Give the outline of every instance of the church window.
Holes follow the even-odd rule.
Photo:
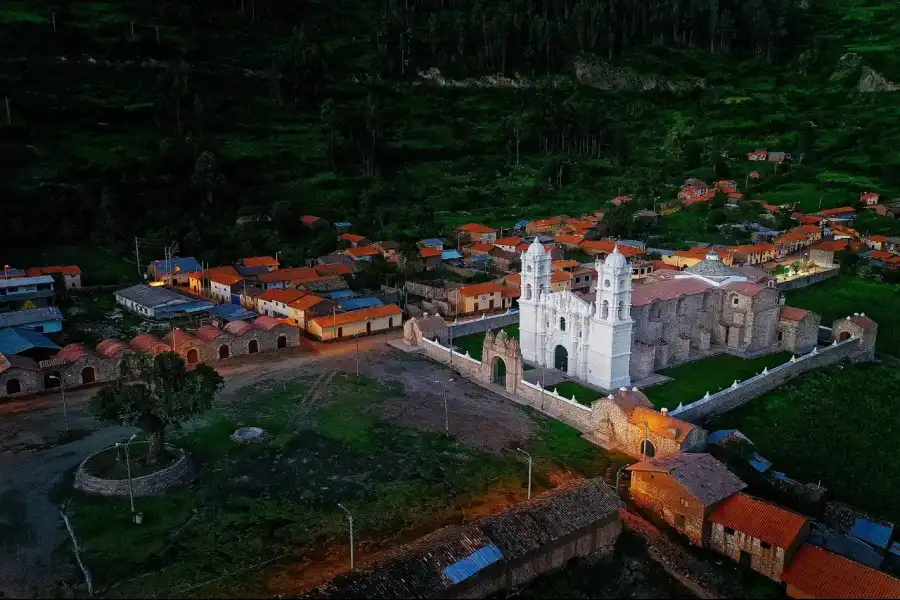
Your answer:
[[[542,283],[539,288],[539,295],[544,295],[545,291],[545,287]]]
[[[532,298],[532,286],[531,284],[527,284],[526,289],[526,300],[531,300]]]
[[[739,303],[739,299],[736,295],[733,299],[733,305],[738,305]]]
[[[625,302],[621,301],[618,303],[617,314],[617,319],[621,320],[624,319],[624,303]]]
[[[611,286],[611,281],[608,279],[607,278],[604,282],[604,286],[608,288],[609,287]]]
[[[531,266],[530,264],[526,266],[526,272],[531,273],[533,269],[532,264]]]
[[[561,317],[559,323],[559,327],[561,331],[566,331],[566,322],[565,318]]]
[[[606,319],[608,319],[609,315],[609,302],[605,299],[602,304],[601,318]]]

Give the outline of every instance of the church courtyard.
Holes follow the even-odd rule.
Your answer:
[[[454,338],[453,343],[456,350],[461,353],[468,352],[471,357],[477,360],[481,361],[485,333],[483,332],[457,338]],[[502,328],[510,338],[519,339],[519,324],[514,324]],[[494,334],[499,333],[500,329],[494,331]]]
[[[494,395],[465,380],[450,382],[446,389],[448,412],[444,412],[443,384],[455,375],[427,360],[382,347],[360,355],[361,376],[357,379],[353,355],[309,367],[273,373],[226,388],[218,405],[204,417],[168,435],[170,443],[188,450],[199,467],[199,478],[188,487],[171,489],[162,496],[135,498],[136,508],[145,518],[139,527],[130,522],[128,498],[88,497],[63,484],[56,487],[51,502],[67,502],[97,588],[107,597],[224,597],[225,592],[250,597],[296,593],[346,568],[349,560],[346,516],[336,504],[341,503],[353,514],[358,563],[443,525],[496,512],[526,498],[527,460],[517,447],[533,456],[533,492],[538,493],[572,477],[603,475],[626,463],[627,457],[609,454],[584,440],[575,429]],[[238,427],[261,426],[268,434],[262,442],[237,444],[228,437]],[[26,504],[25,491],[10,490],[4,497],[8,504]],[[70,547],[61,548],[67,562],[71,557]]]
[[[679,366],[659,371],[661,375],[671,378],[671,381],[643,388],[644,392],[657,409],[666,408],[671,410],[677,407],[680,403],[685,405],[700,399],[708,392],[713,393],[731,386],[735,380],[742,381],[760,373],[765,368],[771,368],[789,361],[792,355],[788,352],[778,352],[751,359],[725,354],[721,354],[698,360]]]

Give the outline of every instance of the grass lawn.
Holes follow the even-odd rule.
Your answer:
[[[590,406],[592,402],[602,397],[604,394],[596,390],[584,387],[573,381],[565,381],[550,385],[544,388],[551,391],[555,390],[560,395],[570,400],[574,396],[576,401],[581,404],[586,406]]]
[[[676,367],[660,371],[664,376],[672,377],[673,381],[649,387],[643,390],[656,408],[676,408],[679,403],[688,404],[702,398],[706,392],[714,393],[731,385],[735,380],[742,381],[761,372],[763,368],[771,368],[790,360],[791,353],[781,352],[749,360],[726,354],[713,356]]]
[[[482,351],[485,334],[483,332],[453,339],[453,344],[457,352],[463,353],[468,352],[471,357],[480,361],[482,357]],[[502,328],[509,336],[519,340],[519,324],[515,324]]]
[[[58,265],[78,265],[82,272],[82,286],[135,283],[139,280],[134,262],[130,263],[120,256],[106,249],[88,245],[82,246],[52,246],[12,249],[5,253],[4,264],[23,269],[31,267]]]
[[[785,292],[787,305],[811,310],[822,315],[822,325],[830,327],[833,321],[861,311],[879,323],[876,349],[880,352],[897,356],[900,342],[900,286],[865,280],[855,277],[843,275],[799,290]]]
[[[405,541],[459,519],[461,510],[494,505],[496,498],[516,497],[525,487],[526,465],[512,448],[498,455],[480,452],[449,437],[379,421],[378,401],[405,395],[400,384],[339,374],[331,383],[325,404],[313,406],[306,400],[311,381],[303,379],[269,383],[244,390],[248,402],[239,408],[224,406],[215,409],[198,425],[171,432],[167,441],[189,451],[199,467],[199,479],[189,487],[171,489],[161,497],[136,498],[137,509],[145,515],[140,528],[129,523],[128,498],[99,498],[68,491],[75,524],[98,590],[125,581],[103,595],[119,597],[178,596],[238,597],[269,596],[283,590],[289,577],[280,578],[274,564],[189,591],[187,587],[284,555],[283,563],[326,563],[342,553],[346,522],[336,503],[343,503],[353,514],[361,554],[383,540]],[[537,435],[522,445],[535,457],[534,486],[537,491],[553,486],[570,472],[593,477],[624,464],[625,458],[601,452],[569,427],[526,410],[537,426]],[[268,435],[264,442],[237,445],[228,438],[238,426],[264,427]]]
[[[709,424],[708,429],[737,428],[754,442],[758,451],[791,477],[805,481],[820,481],[828,489],[829,497],[851,503],[894,522],[900,519],[900,465],[895,450],[900,441],[900,422],[896,417],[896,391],[900,385],[900,370],[883,365],[861,364],[816,371],[803,375],[784,387],[752,401]]]

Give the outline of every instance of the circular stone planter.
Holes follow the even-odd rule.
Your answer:
[[[241,443],[254,442],[263,440],[265,438],[266,434],[265,430],[259,427],[242,427],[233,432],[233,433],[230,437],[234,442]]]
[[[168,451],[177,455],[176,460],[168,466],[156,472],[140,477],[132,477],[131,484],[134,496],[146,496],[158,494],[170,487],[187,483],[193,479],[195,472],[193,464],[189,456],[183,450],[166,445]],[[108,496],[129,496],[129,479],[105,479],[89,474],[86,469],[86,465],[91,458],[114,447],[110,447],[89,456],[81,462],[76,472],[74,487],[79,490],[87,493]]]

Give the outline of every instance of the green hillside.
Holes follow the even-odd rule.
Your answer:
[[[510,0],[298,1],[252,0],[56,2],[48,0],[7,0],[0,8],[0,87],[9,104],[9,124],[0,104],[0,186],[5,224],[0,251],[25,262],[35,244],[100,247],[126,257],[140,235],[146,252],[161,255],[165,241],[179,240],[182,253],[220,262],[239,254],[281,251],[292,264],[329,248],[330,237],[311,238],[299,228],[298,217],[307,213],[353,222],[358,233],[407,241],[471,219],[507,226],[521,218],[595,210],[620,191],[646,202],[671,200],[685,177],[745,179],[752,167],[744,153],[757,147],[791,152],[791,167],[764,165],[747,196],[812,209],[851,203],[866,189],[891,197],[900,191],[900,134],[897,92],[857,90],[900,84],[895,46],[900,32],[900,10],[883,0]],[[689,232],[703,238],[692,220],[662,223],[659,241],[676,244]],[[894,222],[871,221],[868,229],[895,228]]]

